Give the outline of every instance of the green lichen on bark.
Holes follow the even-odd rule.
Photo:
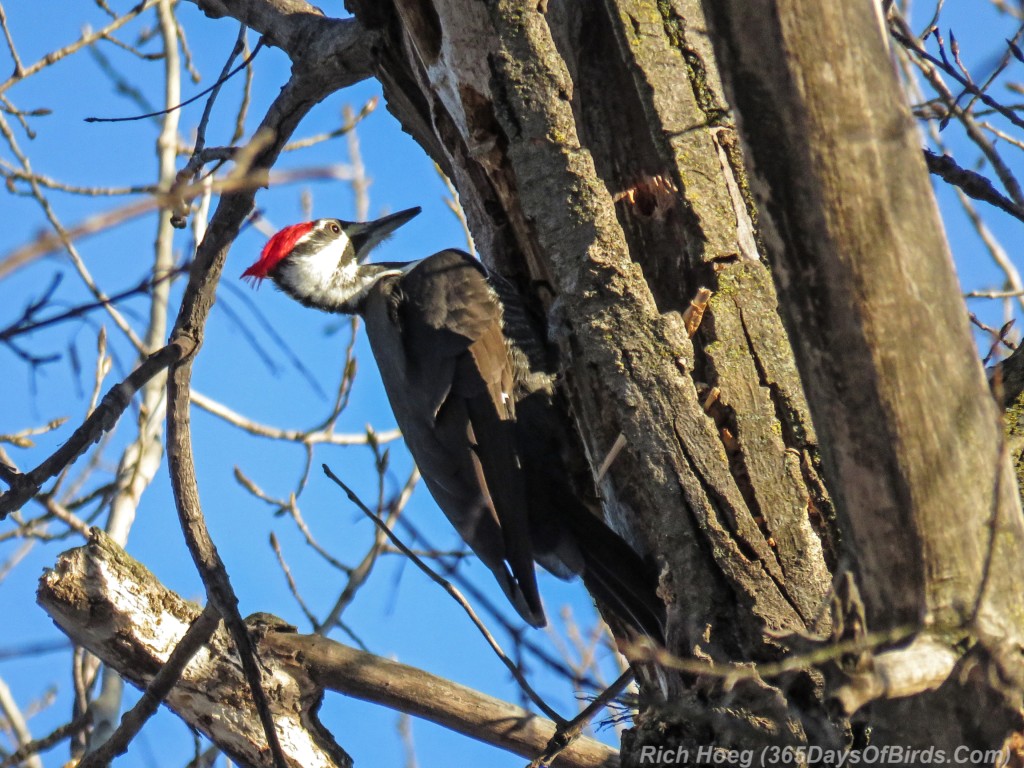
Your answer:
[[[1004,413],[1004,431],[1014,468],[1019,488],[1024,488],[1024,393],[1017,396],[1007,407]]]
[[[662,20],[663,28],[669,41],[683,56],[688,68],[690,82],[699,106],[706,116],[710,127],[728,124],[728,111],[719,102],[717,96],[709,85],[704,61],[698,52],[687,43],[686,21],[676,10],[669,0],[658,0],[657,8]]]

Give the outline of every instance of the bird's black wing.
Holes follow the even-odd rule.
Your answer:
[[[489,566],[525,620],[538,627],[545,622],[536,582],[523,475],[515,431],[514,367],[502,328],[502,304],[489,284],[483,268],[468,254],[448,249],[419,262],[400,277],[385,281],[369,295],[364,312],[371,343],[400,428],[434,498],[474,552]]]

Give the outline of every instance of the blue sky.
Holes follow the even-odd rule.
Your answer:
[[[309,552],[292,523],[240,488],[231,475],[237,466],[273,497],[291,492],[305,460],[301,448],[249,436],[196,408],[192,417],[202,499],[211,531],[232,576],[243,612],[270,611],[308,630],[267,543],[271,530],[278,536],[304,597],[321,617],[343,587],[339,577]],[[255,294],[235,278],[256,258],[266,238],[251,226],[234,243],[195,373],[194,388],[257,421],[283,427],[311,426],[325,416],[332,404],[286,363],[271,371],[247,339],[246,327],[275,358],[282,354],[259,325],[243,295],[253,301],[328,394],[336,384],[348,332],[344,321],[304,309],[267,286]],[[81,53],[11,89],[8,94],[20,109],[48,107],[54,114],[33,119],[34,141],[15,130],[36,171],[74,185],[149,184],[155,175],[156,122],[84,123],[84,117],[132,115],[138,105],[114,93],[111,83],[88,53]],[[344,617],[371,650],[510,700],[519,698],[504,669],[453,602],[397,556],[386,556]],[[31,337],[33,351],[60,353],[64,359],[32,373],[8,351],[0,347],[0,433],[11,433],[63,415],[71,418],[67,426],[39,439],[35,450],[8,450],[23,469],[38,464],[80,422],[91,386],[97,324],[105,324],[122,366],[132,365],[128,346],[102,313],[94,313],[86,324],[66,324]],[[442,202],[447,190],[422,151],[405,135],[381,104],[359,127],[362,158],[372,178],[370,216],[418,205],[425,210],[379,250],[377,259],[412,260],[448,246],[464,246],[463,228]],[[201,599],[202,591],[181,537],[165,472],[160,473],[144,498],[127,548],[168,586],[189,598]],[[321,717],[359,765],[402,766],[393,712],[330,694]],[[73,540],[37,546],[0,585],[0,614],[8,618],[0,650],[59,637],[33,599],[35,579]],[[156,224],[151,215],[80,243],[84,258],[108,294],[132,286],[148,273]],[[359,559],[374,535],[370,524],[316,468],[299,501],[304,515],[324,545],[346,563]],[[94,7],[68,0],[50,0],[43,25],[37,3],[17,2],[4,8],[22,60],[27,63],[78,37],[84,24],[103,25],[105,16]],[[67,720],[70,672],[66,653],[0,662],[0,672],[22,705],[56,686],[58,702],[29,723],[36,737]],[[343,182],[311,182],[262,191],[256,203],[276,228],[303,218],[301,192],[310,193],[314,216],[355,217],[352,192]],[[949,1],[941,24],[955,27],[967,66],[984,67],[1013,32],[982,2]],[[81,285],[60,254],[0,281],[0,328],[17,318],[28,301],[40,295],[55,270],[65,274],[56,299],[69,307],[83,300]],[[178,10],[203,82],[182,84],[186,97],[211,84],[233,44],[238,24],[227,19],[210,20],[186,2]],[[524,761],[416,720],[412,733],[421,767],[478,764],[519,767]],[[950,193],[940,187],[939,196],[964,289],[1000,288],[1000,279]],[[191,739],[181,722],[164,712],[145,731],[119,766],[184,765],[191,756]],[[339,431],[361,432],[369,422],[382,431],[394,426],[366,345],[358,338],[359,373],[349,406],[338,423]],[[36,235],[46,224],[34,199],[0,195],[0,256]],[[367,448],[319,447],[313,465],[326,462],[368,500],[375,492],[373,465]],[[365,82],[333,96],[314,109],[295,136],[307,136],[338,127],[345,103],[357,109],[380,92],[375,83]],[[287,79],[289,63],[280,50],[264,49],[257,58],[250,129]],[[418,489],[405,514],[439,546],[453,549],[459,541],[423,488]],[[154,106],[160,103],[162,63],[143,63],[108,44],[101,49],[115,66],[130,75]],[[565,603],[587,627],[594,618],[583,587],[547,577],[541,587],[553,622]],[[85,198],[54,192],[49,197],[65,225],[121,204],[118,198]],[[344,139],[283,157],[280,170],[348,162]],[[208,135],[209,146],[227,141],[241,84],[237,79],[224,89]],[[1014,259],[1020,256],[1021,224],[977,204]],[[564,681],[536,670],[539,689],[566,715],[575,712],[571,687]],[[412,464],[400,444],[392,444],[390,489],[400,488]],[[466,573],[499,604],[503,601],[485,568],[465,562]],[[1001,307],[993,302],[972,302],[971,308],[992,324],[1001,324]],[[188,141],[204,107],[202,100],[183,111],[182,131]],[[120,445],[131,437],[134,414],[127,415],[113,440]],[[119,36],[127,41],[154,20],[151,14]],[[69,364],[69,344],[77,350],[84,370],[76,375]],[[46,765],[61,765],[67,754],[63,746],[46,756]],[[0,562],[11,556],[17,544],[0,543]],[[191,246],[187,230],[175,241],[182,254]],[[143,312],[144,301],[126,302],[125,311]],[[529,636],[557,651],[543,631]],[[12,68],[3,48],[0,72]],[[115,367],[107,387],[124,374]]]

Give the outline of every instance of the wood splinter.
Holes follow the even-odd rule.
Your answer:
[[[597,472],[596,483],[600,484],[619,454],[628,442],[623,434],[620,432],[601,464]]]
[[[708,391],[702,403],[702,407],[705,413],[710,413],[711,408],[717,403],[721,396],[721,392],[720,388],[716,386],[712,386]]]
[[[682,315],[684,326],[689,336],[693,337],[700,325],[704,313],[708,303],[713,293],[710,289],[701,287]]]

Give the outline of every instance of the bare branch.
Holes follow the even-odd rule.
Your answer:
[[[0,496],[0,520],[19,508],[41,488],[42,484],[72,463],[93,443],[113,428],[137,391],[151,378],[194,349],[194,344],[188,339],[178,339],[150,356],[124,380],[109,390],[100,404],[62,446],[34,470],[24,474],[3,473],[11,488]]]
[[[557,756],[562,753],[581,737],[584,727],[623,692],[634,679],[634,672],[630,669],[626,669],[618,678],[575,717],[570,721],[559,726],[549,743],[544,753],[532,761],[529,768],[543,768],[553,762]]]
[[[20,748],[25,748],[32,740],[25,718],[15,701],[7,684],[0,678],[0,709],[13,733]],[[42,762],[37,755],[32,755],[25,760],[24,764],[25,768],[42,768]]]
[[[310,445],[322,444],[343,446],[364,445],[368,442],[366,433],[338,433],[328,429],[317,429],[310,431],[274,427],[257,422],[199,392],[193,390],[191,394],[192,403],[203,410],[253,435],[281,441],[300,443]],[[393,441],[399,438],[402,434],[396,429],[376,434],[376,439],[381,443]]]
[[[247,621],[257,635],[261,661],[275,681],[273,705],[277,729],[288,736],[289,757],[305,768],[351,765],[348,758],[320,725],[315,714],[325,688],[411,714],[531,759],[542,753],[557,728],[555,724],[516,706],[411,667],[341,645],[318,635],[299,635],[277,618],[260,614]],[[154,576],[97,530],[89,544],[62,554],[55,568],[40,579],[38,598],[41,605],[66,632],[124,674],[135,685],[142,687],[156,674],[200,610],[161,585]],[[246,702],[243,680],[227,634],[221,629],[190,663],[166,699],[169,707],[237,760],[261,768],[270,764],[266,753],[256,750],[260,730],[254,710]],[[561,754],[553,765],[568,768],[616,768],[619,762],[615,749],[583,737]]]
[[[340,487],[354,504],[377,525],[380,531],[415,565],[433,581],[443,588],[463,609],[530,700],[547,715],[560,724],[566,721],[548,705],[530,685],[517,665],[502,649],[491,633],[479,618],[464,596],[448,581],[440,576],[411,551],[384,522],[373,513],[346,484],[337,477],[325,463],[323,469],[326,475]]]
[[[1,27],[15,66],[13,77],[22,77],[24,72],[23,66],[17,51],[12,37],[9,30],[5,12],[1,3],[0,6],[0,29]]]
[[[1024,128],[1024,120],[991,97],[971,81],[969,77],[940,57],[936,57],[928,52],[912,37],[906,34],[904,30],[891,29],[891,33],[896,40],[919,58],[932,64],[956,80],[964,89],[1015,125],[1019,128]],[[940,50],[945,50],[940,45]]]
[[[988,203],[1024,222],[1024,208],[1000,193],[985,176],[961,167],[953,158],[947,155],[939,156],[925,149],[925,159],[930,172],[957,187],[971,197]]]
[[[161,672],[191,624],[202,614],[199,608],[164,588],[147,570],[96,528],[89,544],[61,555],[54,570],[46,572],[39,583],[37,599],[58,625],[78,643],[83,645],[137,687],[146,688]],[[169,692],[164,702],[190,725],[205,734],[237,762],[262,768],[275,764],[265,748],[261,723],[251,702],[229,634],[221,629],[198,651]],[[275,727],[286,739],[292,764],[309,768],[350,767],[351,761],[307,710],[319,703],[320,693],[279,666],[275,660],[265,659],[273,675],[275,696],[273,700]]]
[[[397,498],[389,505],[387,517],[381,521],[379,517],[373,516],[381,522],[377,527],[372,545],[360,563],[350,571],[348,581],[325,620],[318,629],[322,635],[328,632],[340,622],[341,614],[354,598],[356,593],[369,576],[388,539],[387,531],[393,531],[394,526],[411,497],[412,491],[420,477],[418,469],[414,468]],[[385,472],[378,461],[378,477],[383,479]]]
[[[0,761],[0,768],[11,768],[15,766],[23,765],[27,757],[47,750],[64,740],[84,730],[89,724],[91,717],[86,713],[68,723],[56,729],[45,737],[26,743]]]
[[[21,67],[7,80],[0,85],[1,94],[17,82],[32,75],[112,33],[137,16],[156,5],[159,0],[142,0],[144,1],[100,30],[88,32],[76,41],[60,49],[49,53],[41,59],[26,67]]]
[[[192,367],[191,355],[170,366],[167,389],[167,447],[171,480],[180,524],[190,552],[206,587],[208,599],[223,617],[240,656],[271,752],[280,768],[287,764],[274,726],[250,635],[242,621],[228,576],[207,529],[201,508],[192,444],[189,409]],[[360,51],[365,40],[360,27],[353,22],[335,22],[313,28],[303,23],[310,36],[304,40],[304,51],[321,54],[315,71],[306,78],[297,66],[290,80],[272,104],[252,141],[244,150],[247,170],[269,170],[302,118],[326,95],[365,76],[366,60],[350,59],[353,51]],[[223,196],[195,256],[192,270],[171,339],[189,339],[200,345],[229,247],[252,208],[255,190],[247,189]]]
[[[232,17],[262,35],[264,44],[280,48],[286,52],[296,66],[296,72],[321,66],[337,53],[336,41],[339,37],[360,38],[358,50],[353,50],[354,55],[342,63],[346,82],[329,84],[332,90],[371,76],[374,57],[371,52],[376,35],[366,31],[353,20],[342,20],[325,17],[320,9],[302,0],[236,0],[229,2],[222,0],[191,0],[210,18]],[[328,66],[322,74],[325,82],[334,74]]]
[[[66,228],[59,234],[44,233],[26,245],[13,249],[0,258],[0,279],[38,258],[57,250],[78,239],[98,233],[146,214],[156,209],[178,203],[181,198],[193,198],[211,193],[252,192],[261,187],[285,184],[312,179],[328,179],[347,178],[347,168],[317,166],[310,168],[269,174],[264,170],[234,173],[225,178],[210,182],[204,180],[170,192],[156,194],[146,199],[88,217],[72,227]]]
[[[947,644],[924,633],[904,648],[892,650],[875,655],[867,669],[852,673],[850,681],[834,693],[846,713],[853,713],[872,701],[881,698],[897,698],[935,689],[944,683],[955,667],[960,657]]]

